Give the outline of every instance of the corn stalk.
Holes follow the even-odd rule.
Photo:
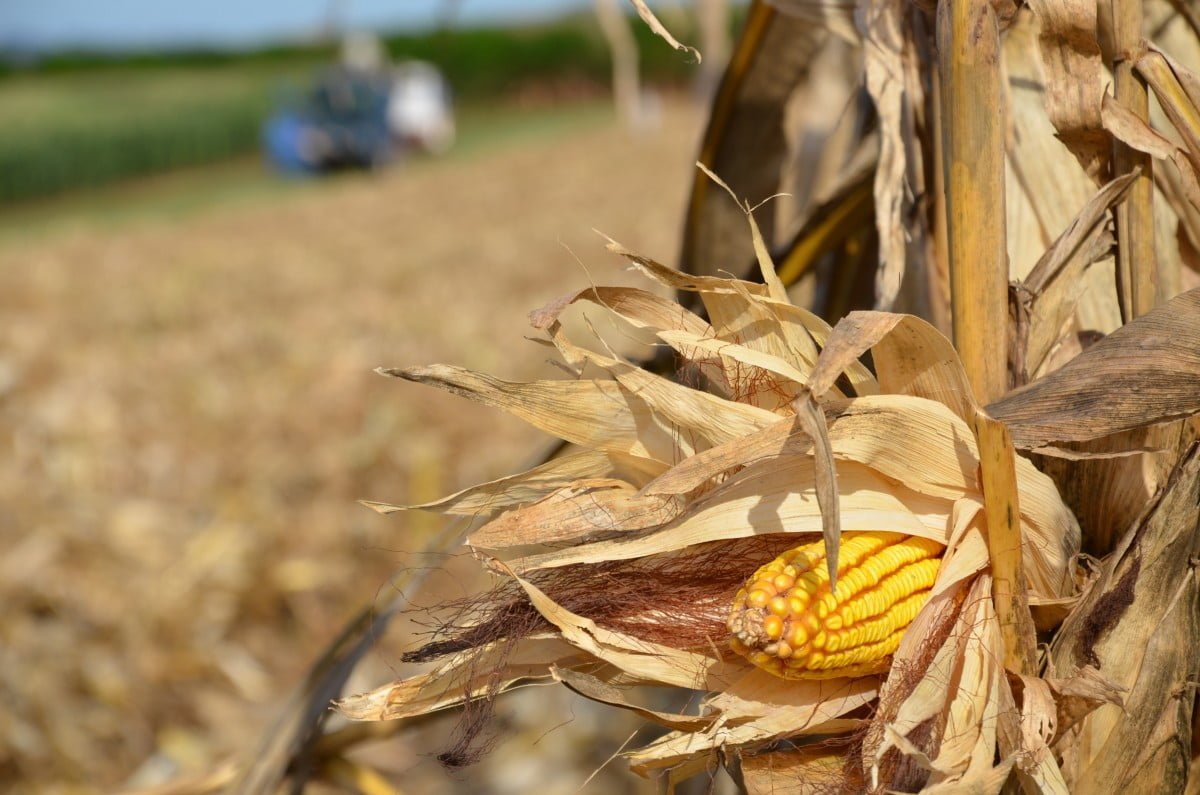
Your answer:
[[[990,3],[985,0],[946,0],[938,5],[937,32],[941,89],[943,170],[946,196],[948,254],[952,295],[954,340],[978,400],[986,402],[999,398],[1007,389],[1007,296],[1008,268],[1005,225],[1004,136],[1004,100],[1001,87],[999,32],[997,19]]]
[[[421,670],[338,703],[352,720],[409,720],[457,705],[487,703],[524,681],[553,682],[667,728],[659,739],[625,754],[634,772],[673,784],[724,762],[751,791],[996,791],[1017,781],[1025,791],[1182,790],[1189,782],[1199,600],[1194,574],[1198,464],[1193,423],[1200,410],[1200,287],[1173,296],[1167,287],[1193,280],[1200,247],[1200,80],[1183,61],[1142,40],[1142,4],[1113,0],[1113,57],[1105,59],[1094,5],[1084,0],[1015,4],[944,0],[935,9],[891,0],[861,0],[854,15],[837,5],[755,0],[714,101],[688,206],[679,271],[611,243],[609,248],[662,289],[682,293],[682,307],[649,289],[585,287],[532,313],[531,321],[574,377],[521,384],[443,364],[380,371],[511,412],[562,440],[561,454],[534,468],[416,506],[370,505],[381,512],[420,509],[481,520],[465,540],[504,586],[443,623],[441,636],[405,657]],[[673,352],[644,366],[574,344],[560,319],[579,306],[614,315]],[[679,713],[654,707],[638,690],[645,684],[707,692],[699,707]],[[758,202],[795,183],[795,173],[815,174],[785,214]],[[795,114],[821,80],[841,103]],[[1075,564],[1082,544],[1104,558],[1096,577]],[[926,321],[952,314],[953,344]],[[1187,60],[1200,61],[1200,44],[1191,33],[1184,50]],[[1165,116],[1149,114],[1148,86]],[[1052,649],[1039,657],[1035,631]]]
[[[1115,175],[1134,174],[1135,178],[1128,200],[1116,208],[1118,292],[1125,322],[1148,312],[1157,302],[1157,264],[1155,256],[1153,191],[1153,161],[1149,154],[1137,150],[1120,140],[1115,140],[1113,162]],[[1141,30],[1143,23],[1143,8],[1141,0],[1114,0],[1111,4],[1113,15],[1112,24],[1116,53],[1113,68],[1116,101],[1144,122],[1149,121],[1149,97],[1145,80],[1135,72],[1135,57],[1141,45]]]

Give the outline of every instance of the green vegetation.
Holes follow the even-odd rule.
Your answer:
[[[121,179],[223,160],[257,150],[261,126],[277,97],[289,84],[294,92],[316,68],[335,59],[332,45],[275,48],[251,53],[195,52],[108,57],[70,53],[45,60],[33,71],[0,71],[0,204],[111,182]],[[603,86],[608,78],[609,63],[606,48],[590,17],[575,17],[528,29],[485,28],[385,37],[385,44],[393,60],[416,58],[436,63],[444,72],[464,105],[501,98],[531,84],[582,82]],[[684,56],[661,43],[643,25],[636,25],[646,78],[664,83],[686,80],[694,69]]]
[[[250,206],[285,195],[311,189],[318,184],[311,180],[280,179],[251,154],[199,167],[178,169],[140,181],[108,183],[95,188],[70,191],[32,201],[10,204],[0,216],[0,248],[13,240],[28,240],[33,236],[59,234],[65,228],[111,228],[125,224],[179,218],[211,207]],[[533,144],[611,121],[614,117],[611,104],[597,100],[585,100],[566,106],[549,105],[529,110],[507,103],[472,103],[459,114],[459,133],[456,145],[448,155],[434,159],[417,156],[405,165],[409,169],[422,169],[444,162],[446,158],[467,159],[514,144]],[[326,178],[342,182],[371,178],[367,175],[347,173]]]
[[[271,103],[271,86],[285,76],[276,70],[224,66],[211,68],[167,68],[132,72],[123,70],[13,76],[0,83],[0,203],[72,189],[93,186],[124,178],[225,159],[253,149]]]
[[[563,20],[555,25],[522,30],[487,28],[438,33],[421,36],[396,36],[386,39],[386,46],[394,59],[415,58],[437,64],[462,98],[492,96],[513,90],[527,83],[550,79],[577,79],[606,83],[610,73],[610,62],[606,46],[590,16]],[[694,66],[686,56],[671,49],[640,22],[633,26],[640,50],[642,72],[648,80],[663,82],[684,81],[694,76]],[[690,31],[678,30],[686,39]]]

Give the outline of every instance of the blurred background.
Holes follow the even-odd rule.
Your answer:
[[[704,50],[703,65],[665,45],[616,0],[338,0],[172,3],[149,0],[5,0],[0,5],[0,577],[0,791],[87,792],[160,787],[223,770],[257,746],[309,665],[362,607],[379,598],[441,525],[424,516],[378,516],[355,501],[420,502],[531,463],[546,442],[517,422],[469,403],[374,375],[374,367],[448,361],[515,380],[554,375],[543,348],[525,341],[527,311],[588,282],[637,283],[604,248],[593,227],[662,262],[673,263],[708,96],[744,7],[735,2],[651,3],[675,36]],[[367,751],[403,792],[607,792],[645,790],[611,755],[641,724],[551,687],[502,699],[495,752],[477,767],[449,774],[434,759],[454,730],[454,716],[424,722]],[[370,654],[350,690],[386,682],[398,656],[385,645]]]

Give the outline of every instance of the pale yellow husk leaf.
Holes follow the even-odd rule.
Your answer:
[[[348,697],[338,702],[338,709],[353,720],[393,720],[425,714],[459,706],[467,699],[485,693],[491,686],[503,692],[522,682],[547,684],[552,678],[548,668],[552,664],[580,664],[586,661],[585,655],[558,637],[530,637],[513,653],[506,653],[499,643],[455,654],[429,670],[394,682],[369,692]]]
[[[920,756],[907,735],[923,721],[938,715],[946,728],[928,761],[932,785],[991,780],[999,735],[1021,736],[1021,724],[1000,722],[1001,705],[1013,701],[1000,664],[998,621],[992,609],[979,455],[970,424],[978,411],[957,358],[947,339],[919,318],[875,312],[854,313],[833,329],[785,302],[767,259],[760,257],[766,285],[682,274],[611,245],[660,284],[699,292],[712,324],[645,292],[624,288],[589,287],[551,303],[531,316],[577,375],[576,380],[513,383],[445,365],[388,372],[500,408],[579,447],[558,461],[419,507],[448,513],[489,516],[467,539],[494,571],[518,585],[555,639],[526,639],[456,654],[447,663],[343,704],[343,711],[355,718],[409,715],[447,707],[482,691],[474,672],[494,666],[500,690],[528,681],[560,681],[588,696],[674,728],[672,732],[628,756],[635,771],[680,776],[701,769],[722,751],[759,748],[780,738],[845,733],[863,724],[845,715],[893,692],[894,716],[863,752],[867,770],[892,749]],[[587,564],[651,565],[702,544],[785,534],[836,539],[838,524],[845,531],[885,530],[931,538],[948,546],[932,595],[894,656],[920,678],[908,693],[877,677],[805,682],[774,679],[715,642],[706,648],[678,648],[642,639],[566,609],[529,578]],[[1079,547],[1079,529],[1051,482],[1022,457],[1016,463],[1025,572],[1033,601],[1072,598],[1071,560]],[[576,304],[595,304],[675,349],[699,367],[711,391],[701,391],[569,341],[558,324],[563,310]],[[620,688],[656,684],[710,692],[694,715],[655,712],[623,696]],[[1025,773],[1051,786],[1055,771],[1042,753]],[[950,621],[955,629],[934,654],[922,638]],[[880,377],[870,376],[858,358],[870,349]],[[1035,733],[1019,743],[1023,754],[1040,750]],[[1035,728],[1045,705],[1037,702],[1026,723]],[[532,642],[540,649],[531,659],[521,651]],[[761,562],[746,561],[747,576]]]
[[[470,487],[432,502],[402,506],[381,502],[363,500],[363,504],[382,514],[411,510],[425,510],[447,515],[470,516],[488,516],[513,507],[530,503],[552,494],[580,480],[608,480],[614,483],[630,483],[637,485],[641,479],[639,469],[633,466],[623,466],[615,454],[583,449],[570,452],[521,473],[500,478]]]
[[[634,771],[645,774],[657,769],[672,767],[693,758],[711,756],[717,749],[750,746],[787,736],[798,736],[831,733],[831,721],[876,698],[877,682],[873,677],[816,681],[783,681],[760,671],[753,671],[707,704],[721,718],[702,732],[671,732],[642,749],[627,754]]]

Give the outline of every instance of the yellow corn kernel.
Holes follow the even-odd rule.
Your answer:
[[[885,672],[903,634],[924,605],[937,575],[943,546],[929,539],[884,532],[844,533],[839,558],[837,587],[831,590],[824,558],[824,542],[818,541],[789,550],[756,571],[737,594],[728,621],[733,649],[757,666],[784,678],[827,678]]]
[[[766,605],[771,598],[764,590],[755,590],[750,592],[747,598],[747,604],[757,607],[762,607]]]

